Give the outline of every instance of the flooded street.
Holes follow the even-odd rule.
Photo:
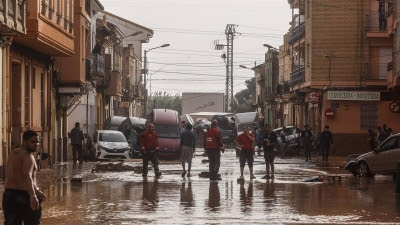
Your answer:
[[[181,179],[181,166],[176,162],[162,162],[160,168],[164,175],[159,179],[154,178],[153,171],[149,171],[149,176],[145,182],[140,173],[124,172],[91,173],[94,164],[88,163],[81,168],[72,169],[69,165],[59,166],[54,176],[48,171],[41,172],[39,179],[47,177],[57,177],[69,176],[54,182],[49,178],[39,183],[49,199],[43,205],[43,217],[42,224],[207,224],[325,224],[400,224],[400,198],[396,197],[392,177],[380,176],[370,179],[362,179],[354,178],[336,165],[323,165],[314,158],[313,163],[305,163],[303,159],[276,159],[276,179],[272,181],[260,179],[264,174],[265,167],[262,156],[255,157],[255,174],[257,179],[250,181],[248,168],[245,169],[245,182],[238,182],[239,172],[239,164],[232,149],[231,150],[222,155],[221,169],[222,181],[214,182],[198,176],[200,172],[208,170],[208,164],[201,162],[206,158],[199,155],[194,158],[193,178]],[[305,179],[316,176],[324,176],[324,182],[305,182]],[[327,175],[336,174],[342,176],[342,181],[327,181]],[[82,177],[83,182],[70,182],[71,176]],[[135,166],[142,165],[138,162],[128,162],[124,164]],[[1,223],[4,214],[1,212]],[[73,175],[68,175],[72,171]]]

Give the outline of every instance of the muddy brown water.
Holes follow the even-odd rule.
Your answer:
[[[257,157],[255,168],[257,179],[251,181],[247,179],[249,175],[246,167],[245,182],[239,182],[235,179],[239,176],[238,163],[233,152],[223,154],[221,170],[223,181],[211,182],[205,178],[199,178],[198,173],[207,170],[207,164],[202,164],[203,157],[194,158],[193,178],[181,179],[180,174],[180,164],[164,163],[160,167],[164,174],[160,179],[156,179],[150,174],[146,181],[138,174],[131,172],[90,173],[90,164],[84,168],[71,170],[66,166],[58,168],[68,176],[81,176],[84,182],[71,182],[66,179],[61,179],[56,182],[42,182],[41,186],[49,200],[43,204],[43,215],[42,224],[111,224],[302,224],[400,224],[400,198],[393,193],[395,186],[391,177],[380,176],[370,179],[362,179],[354,178],[337,167],[321,169],[321,164],[305,163],[299,159],[277,159],[276,172],[276,179],[272,181],[262,180],[264,173],[263,157]],[[332,174],[343,175],[343,182],[302,182],[305,178],[317,175],[326,176]],[[3,213],[1,213],[0,223],[3,223]],[[133,167],[138,163],[129,162]]]

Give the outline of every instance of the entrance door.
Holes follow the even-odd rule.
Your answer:
[[[21,71],[21,64],[19,63],[13,62],[11,66],[11,88],[12,92],[11,99],[11,138],[12,142],[11,144],[13,148],[21,146],[21,141],[22,125],[23,127],[22,120],[22,85],[21,76],[22,78]]]

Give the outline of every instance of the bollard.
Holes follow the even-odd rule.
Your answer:
[[[400,194],[400,162],[397,163],[396,179],[396,194]]]

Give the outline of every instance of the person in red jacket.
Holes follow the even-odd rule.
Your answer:
[[[148,123],[147,126],[147,130],[145,131],[141,134],[140,143],[142,148],[143,156],[143,171],[142,175],[143,177],[147,177],[148,169],[148,162],[151,161],[153,165],[155,174],[156,178],[157,177],[161,176],[161,172],[159,171],[158,162],[158,153],[159,151],[158,138],[157,134],[154,130],[154,126],[152,123]]]
[[[204,145],[209,161],[209,172],[210,180],[221,180],[221,179],[218,175],[219,170],[220,166],[221,151],[223,152],[225,151],[220,132],[218,128],[218,124],[216,120],[213,120],[211,124],[211,128],[206,132],[205,137],[205,141]]]
[[[250,173],[250,179],[255,179],[255,177],[253,173],[253,160],[254,162],[253,153],[253,143],[255,142],[255,138],[253,134],[249,132],[249,127],[244,127],[243,129],[243,133],[238,136],[235,140],[235,144],[237,145],[240,150],[240,171],[241,175],[239,179],[244,179],[243,176],[244,169],[246,161],[247,161],[249,167]]]

